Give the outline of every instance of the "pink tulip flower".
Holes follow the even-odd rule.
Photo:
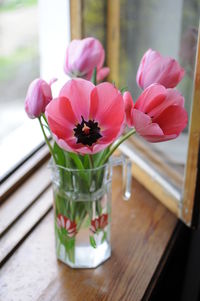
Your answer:
[[[69,45],[67,49],[65,62],[64,69],[67,74],[72,77],[81,77],[88,80],[91,80],[92,74],[95,67],[97,67],[97,82],[102,81],[109,73],[109,67],[103,67],[104,62],[105,58],[105,52],[103,47],[101,43],[95,38],[90,37],[80,40],[73,40]]]
[[[179,136],[179,135],[186,125],[188,120],[187,113],[183,106],[184,104],[184,98],[177,90],[173,89],[167,89],[163,86],[159,84],[153,84],[146,89],[145,89],[136,102],[134,106],[131,110],[132,121],[130,125],[135,127],[137,133],[145,139],[150,142],[159,142],[174,139]]]
[[[104,149],[109,145],[120,135],[124,122],[125,115],[123,98],[119,91],[111,84],[106,82],[95,86],[89,81],[82,79],[73,79],[68,81],[61,90],[58,98],[49,103],[46,109],[46,114],[51,131],[58,145],[65,150],[82,154],[91,154],[96,153]]]
[[[136,80],[139,87],[145,89],[149,86],[154,83],[158,83],[168,88],[174,88],[182,79],[184,75],[184,69],[180,66],[176,60],[169,57],[162,57],[160,53],[151,49],[149,49],[144,55],[140,63],[137,73]]]
[[[25,110],[29,118],[33,119],[40,116],[41,114],[45,112],[45,109],[47,105],[52,99],[51,84],[56,81],[56,79],[52,79],[48,85],[44,80],[38,78],[33,81],[29,86],[25,101]]]

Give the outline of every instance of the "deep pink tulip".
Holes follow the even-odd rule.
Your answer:
[[[187,123],[188,118],[187,113],[183,106],[184,104],[184,98],[177,90],[173,89],[167,89],[163,86],[159,84],[154,84],[145,89],[136,102],[133,108],[131,108],[132,121],[130,125],[135,127],[137,133],[150,142],[159,142],[174,139],[178,136],[185,127]]]
[[[107,67],[103,68],[105,57],[105,52],[103,47],[101,43],[95,38],[90,37],[80,40],[73,40],[69,45],[67,49],[65,62],[64,69],[67,74],[72,77],[81,77],[88,80],[91,80],[92,74],[95,67],[97,67],[97,81],[103,80],[109,73],[109,68]]]
[[[123,126],[124,118],[124,105],[123,98],[119,91],[111,84],[106,82],[95,86],[89,81],[82,79],[73,79],[68,81],[61,90],[59,97],[51,102],[46,109],[46,114],[50,128],[55,139],[59,146],[65,150],[82,154],[91,154],[96,153],[102,150],[112,143],[119,135]]]
[[[184,75],[184,70],[179,64],[176,60],[169,57],[163,57],[159,52],[149,49],[144,55],[140,63],[137,73],[136,79],[138,86],[144,89],[154,83],[158,83],[168,88],[174,88],[182,79]]]
[[[38,117],[43,113],[45,112],[45,109],[47,105],[52,99],[51,84],[56,81],[56,79],[52,79],[49,85],[43,80],[38,78],[33,81],[29,86],[26,97],[25,102],[25,110],[28,115],[31,119]]]

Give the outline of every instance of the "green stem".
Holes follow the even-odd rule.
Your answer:
[[[51,145],[48,139],[48,137],[47,137],[43,127],[43,125],[41,121],[41,117],[38,117],[38,118],[42,132],[44,137],[45,141],[49,148],[49,150],[56,164],[56,159]]]
[[[109,158],[118,147],[118,146],[131,136],[137,132],[135,131],[137,130],[133,129],[127,133],[118,140],[117,143],[112,146],[107,154],[101,161],[99,164],[99,166],[100,166],[106,163]]]
[[[48,125],[48,124],[45,114],[43,112],[42,116],[46,124]]]
[[[97,76],[97,67],[95,67],[93,71],[92,78],[91,80],[94,85],[96,86],[97,82],[96,78]]]
[[[92,155],[89,155],[90,168],[94,168],[94,164]]]

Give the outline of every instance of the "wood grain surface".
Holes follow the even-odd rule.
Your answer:
[[[56,260],[54,246],[53,213],[52,211],[40,222],[2,267],[0,271],[0,300],[3,301],[19,300],[24,301],[43,300],[48,301],[52,300],[59,301],[103,301],[107,300],[118,301],[134,301],[141,300],[156,270],[170,240],[177,221],[176,217],[173,215],[137,182],[133,180],[132,187],[132,196],[130,201],[126,202],[122,200],[121,189],[121,174],[120,169],[115,169],[114,173],[112,207],[112,255],[110,259],[102,265],[95,269],[73,270],[62,263]]]

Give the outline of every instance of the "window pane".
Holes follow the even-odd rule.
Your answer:
[[[42,141],[42,136],[37,134],[40,132],[36,121],[28,120],[27,116],[24,110],[24,102],[28,86],[33,79],[39,76],[39,68],[38,25],[37,0],[5,0],[0,2],[0,92],[0,118],[1,122],[0,133],[0,181],[13,168],[14,168]]]
[[[24,103],[28,86],[35,78],[40,77],[48,82],[53,78],[59,79],[52,87],[53,96],[57,96],[60,89],[68,78],[64,72],[63,67],[66,48],[69,42],[70,37],[69,16],[69,1],[63,0],[56,1],[52,0],[4,0],[0,1],[0,82],[1,92],[0,101],[1,105],[0,116],[1,123],[0,134],[0,182],[5,180],[7,175],[24,160],[44,142],[43,136],[37,119],[33,120],[28,118],[24,110]]]
[[[1,95],[0,100],[1,104],[0,117],[1,122],[0,133],[0,139],[5,137],[23,123],[27,118],[24,112],[24,100],[26,91],[29,83],[35,78],[39,76],[39,65],[38,42],[37,0],[16,1],[18,0],[8,1],[10,0],[1,2],[0,7],[0,87]]]

